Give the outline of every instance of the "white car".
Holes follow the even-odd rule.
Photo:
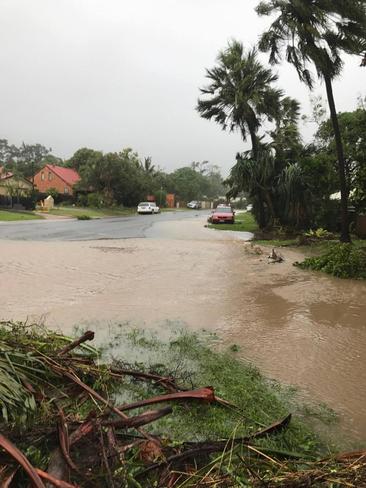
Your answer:
[[[198,201],[192,201],[187,204],[187,208],[194,209],[200,209],[201,207],[201,203]]]
[[[137,211],[138,214],[153,214],[158,213],[160,212],[160,208],[157,206],[155,202],[142,202],[138,204]]]

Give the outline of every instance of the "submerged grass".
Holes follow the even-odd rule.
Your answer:
[[[289,429],[274,440],[269,438],[263,441],[263,445],[267,447],[314,454],[326,448],[320,439],[303,420],[304,412],[295,402],[293,389],[284,387],[263,377],[257,368],[248,363],[238,360],[230,350],[226,352],[217,352],[214,347],[215,337],[183,332],[176,332],[176,336],[166,342],[159,341],[154,335],[149,337],[143,332],[135,330],[123,336],[124,345],[136,352],[138,357],[148,358],[142,363],[137,361],[134,367],[174,377],[187,388],[202,386],[214,386],[216,396],[224,398],[238,406],[240,411],[223,409],[220,405],[212,406],[193,405],[188,409],[184,406],[175,406],[172,415],[152,424],[153,429],[178,441],[229,438],[235,430],[237,436],[247,436],[285,416],[296,408],[299,414],[293,421]],[[138,399],[154,392],[146,390],[146,384],[134,383],[133,390],[129,384],[124,384],[120,392],[126,401]]]

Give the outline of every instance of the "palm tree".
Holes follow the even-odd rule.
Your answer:
[[[152,175],[155,171],[155,166],[152,162],[152,158],[150,156],[144,158],[144,162],[142,164],[141,162],[141,167],[146,174]]]
[[[266,144],[259,144],[256,160],[253,156],[253,151],[247,151],[242,154],[237,154],[236,159],[236,163],[231,170],[230,175],[226,183],[231,186],[228,195],[230,198],[241,192],[245,192],[253,203],[253,210],[260,228],[264,229],[271,226],[275,218],[275,212],[273,199],[274,189],[276,185],[276,164],[274,154],[270,146]]]
[[[206,70],[206,76],[210,81],[210,85],[200,90],[204,97],[198,100],[197,110],[203,118],[212,119],[222,126],[223,130],[235,131],[239,130],[244,141],[250,136],[254,160],[257,159],[259,147],[257,133],[265,117],[269,121],[274,120],[278,112],[279,102],[282,96],[282,91],[271,86],[278,78],[270,69],[264,68],[258,60],[256,48],[246,52],[241,42],[232,40],[226,49],[220,52],[217,59],[218,65],[210,70]]]
[[[267,32],[262,35],[259,44],[260,51],[270,52],[270,63],[275,64],[281,60],[281,49],[286,47],[286,60],[294,65],[301,81],[305,83],[311,89],[314,83],[312,75],[308,68],[310,62],[314,65],[318,76],[325,83],[336,145],[341,195],[341,242],[350,242],[348,211],[348,202],[349,190],[346,177],[344,152],[333,92],[332,82],[341,73],[343,65],[341,53],[363,55],[366,51],[366,5],[365,0],[270,0],[260,2],[256,10],[259,15],[265,15],[278,14]]]

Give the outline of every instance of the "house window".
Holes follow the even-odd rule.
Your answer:
[[[52,179],[52,174],[50,171],[48,174],[48,180],[51,181]]]
[[[41,174],[41,180],[44,181],[45,179],[45,175],[43,171]]]
[[[69,192],[69,191],[68,187],[65,187],[64,190],[64,194],[68,194]]]

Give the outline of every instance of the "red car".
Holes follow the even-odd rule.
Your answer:
[[[219,207],[214,210],[212,214],[209,218],[209,222],[213,223],[214,224],[222,223],[233,224],[235,223],[235,213],[232,208],[228,206],[229,207]]]

